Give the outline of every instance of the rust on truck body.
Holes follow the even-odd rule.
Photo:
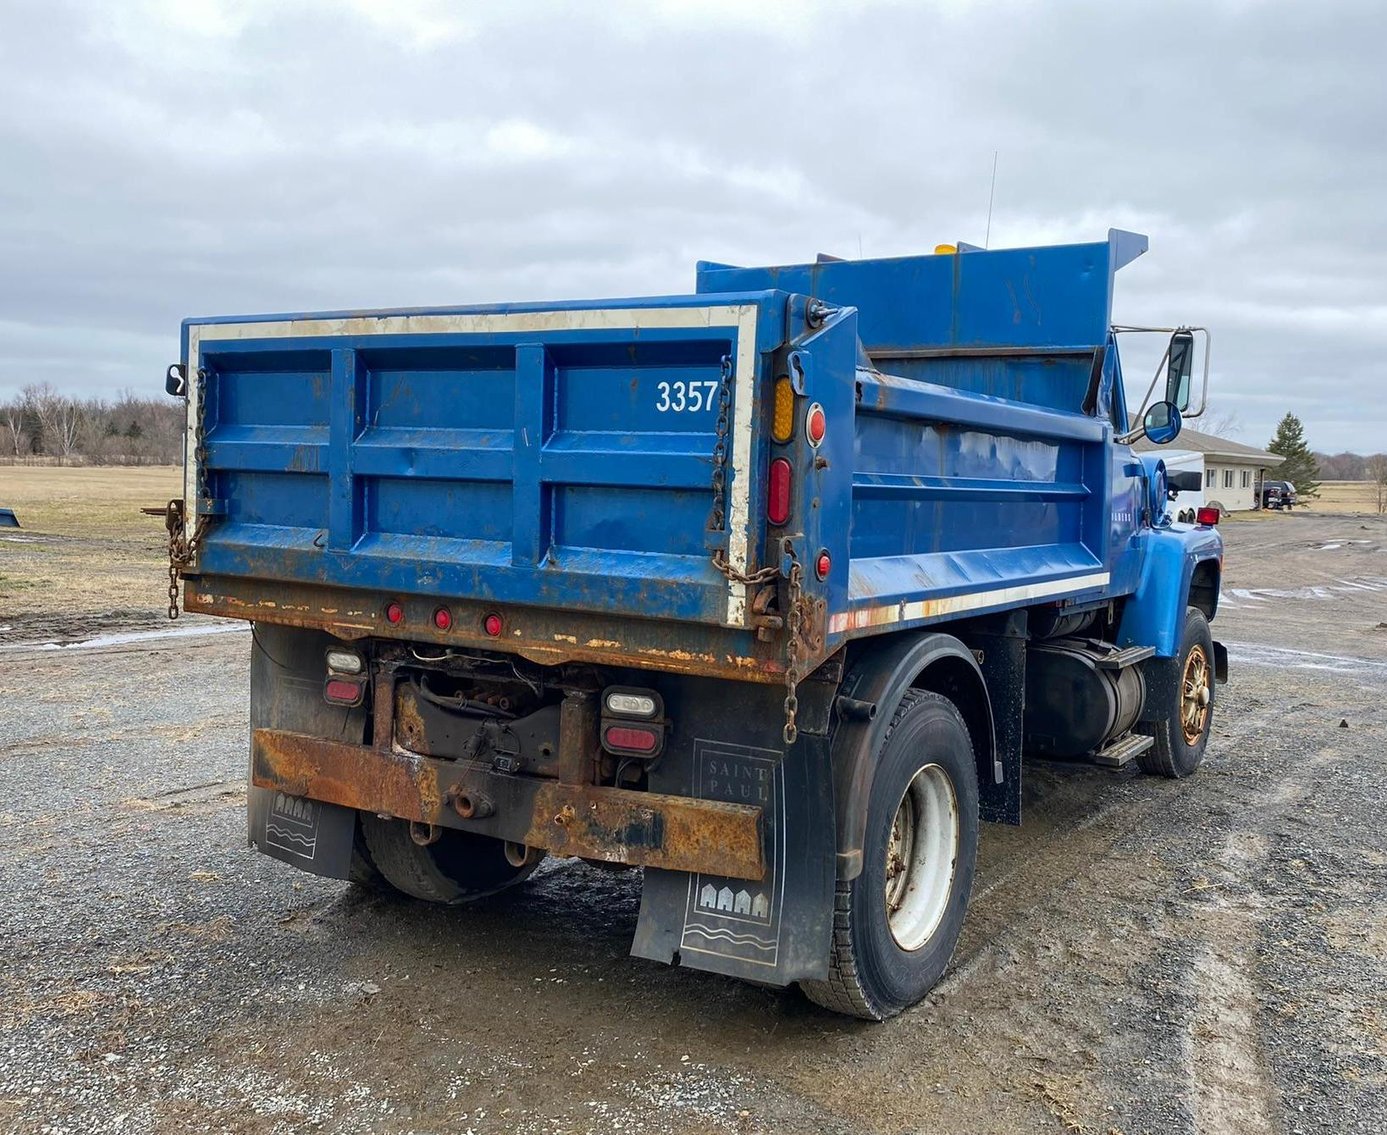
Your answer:
[[[404,752],[327,740],[285,730],[255,729],[252,735],[252,783],[257,787],[419,823],[475,832],[563,855],[759,881],[765,874],[760,808],[680,796],[501,774],[476,762],[439,760]]]
[[[669,622],[611,616],[587,611],[512,605],[456,598],[385,594],[272,579],[186,574],[183,609],[190,612],[320,630],[346,640],[374,637],[382,640],[507,652],[545,666],[574,661],[767,683],[783,683],[785,670],[783,638],[778,632],[763,642],[755,630],[681,623],[678,649],[671,648]],[[826,622],[823,599],[804,605],[801,638],[801,669],[811,671],[823,660]],[[484,631],[485,617],[503,609],[505,633],[493,638]],[[434,626],[431,614],[442,602],[452,611],[452,627],[441,631]],[[384,610],[389,602],[399,602],[405,616],[397,626],[385,621]]]

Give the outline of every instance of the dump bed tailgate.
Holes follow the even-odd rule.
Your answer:
[[[188,536],[200,533],[192,575],[254,579],[742,626],[746,620],[746,590],[713,567],[710,552],[722,547],[733,567],[744,569],[757,555],[756,433],[753,426],[762,358],[783,337],[783,296],[764,293],[607,304],[188,320],[183,333],[189,388]],[[726,454],[724,491],[714,509],[714,451]]]

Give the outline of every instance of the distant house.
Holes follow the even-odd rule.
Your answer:
[[[1157,446],[1144,439],[1133,444],[1134,451],[1146,453],[1162,453],[1170,448],[1204,454],[1204,498],[1207,505],[1220,507],[1226,512],[1249,510],[1260,507],[1260,485],[1284,459],[1279,455],[1185,427],[1171,447]]]

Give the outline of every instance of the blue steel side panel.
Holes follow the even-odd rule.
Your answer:
[[[1025,604],[1019,589],[1044,588],[1042,600],[1100,592],[1108,559],[1106,460],[1111,429],[1103,421],[960,392],[891,375],[862,371],[858,375],[850,546],[851,566],[845,602],[829,625],[844,633],[919,625],[959,613],[947,601],[968,595],[967,614]],[[994,601],[979,593],[998,591]],[[937,610],[909,608],[937,604]]]
[[[196,365],[206,368],[206,469],[210,496],[225,501],[227,511],[204,539],[198,568],[203,573],[574,608],[706,622],[725,622],[728,586],[708,554],[727,534],[708,534],[717,397],[724,358],[737,356],[739,332],[732,317],[705,326],[583,329],[582,311],[594,305],[549,305],[531,310],[576,312],[569,326],[538,332],[357,334],[202,340]],[[758,304],[756,374],[733,397],[758,400],[760,360],[784,335],[784,297],[763,294],[719,298],[718,305]],[[759,477],[765,456],[757,442],[749,468],[730,470],[729,481],[751,477],[752,515],[761,515]],[[708,308],[708,300],[682,297],[621,306]],[[463,315],[520,309],[454,309]],[[264,323],[275,317],[206,322]]]

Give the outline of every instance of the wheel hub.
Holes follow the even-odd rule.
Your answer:
[[[918,771],[903,794],[892,823],[885,854],[885,895],[888,926],[897,945],[908,952],[921,948],[933,935],[945,915],[956,865],[959,843],[958,807],[952,781],[939,765],[928,765]]]
[[[1209,671],[1208,658],[1203,646],[1197,643],[1191,650],[1186,661],[1182,678],[1181,699],[1181,726],[1186,743],[1192,746],[1198,743],[1207,725],[1212,697],[1209,685]]]

